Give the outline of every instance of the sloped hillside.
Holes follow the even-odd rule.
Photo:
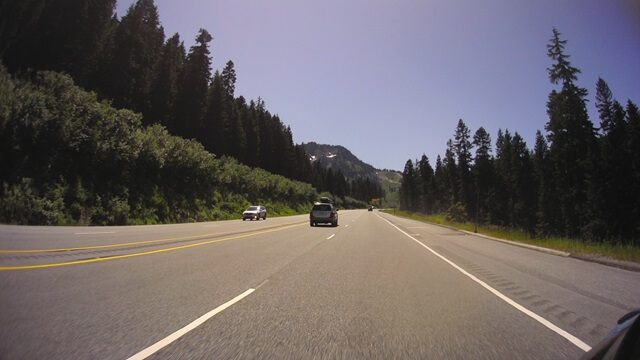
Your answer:
[[[376,169],[372,166],[362,161],[343,146],[337,145],[318,144],[314,142],[310,142],[301,144],[309,156],[311,161],[320,161],[325,168],[330,168],[335,171],[341,171],[346,178],[352,180],[361,177],[376,178]]]
[[[402,177],[401,172],[390,170],[379,170],[361,160],[345,147],[337,145],[318,144],[314,142],[310,142],[301,144],[309,156],[312,162],[319,161],[326,168],[330,168],[335,171],[340,170],[348,179],[352,180],[359,177],[373,179],[380,184],[385,194],[381,201],[380,207],[399,207],[399,190]]]

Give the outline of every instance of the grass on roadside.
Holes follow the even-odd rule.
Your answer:
[[[601,243],[585,242],[574,239],[558,237],[547,237],[531,238],[527,233],[513,229],[509,229],[491,225],[478,226],[478,233],[498,238],[544,247],[567,252],[574,254],[581,254],[593,256],[603,256],[626,261],[640,262],[640,247],[636,247],[629,245],[624,245],[609,243]],[[433,223],[453,227],[459,229],[474,232],[474,224],[470,223],[459,223],[447,221],[444,215],[425,215],[418,213],[412,213],[396,210],[386,210],[391,214],[420,221]]]

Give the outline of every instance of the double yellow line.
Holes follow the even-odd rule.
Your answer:
[[[68,262],[34,265],[0,267],[0,271],[36,269],[50,268],[91,263],[135,257],[156,254],[201,246],[226,241],[250,237],[273,232],[281,231],[306,224],[306,222],[282,227],[271,228],[270,230],[259,231],[231,237],[168,248],[144,252],[113,256],[106,257],[102,258],[98,257],[94,258]],[[234,232],[222,232],[202,235],[155,240],[127,243],[82,247],[54,249],[30,250],[0,250],[0,253],[26,253],[59,252],[85,250],[122,247],[182,240],[193,240],[231,233]]]

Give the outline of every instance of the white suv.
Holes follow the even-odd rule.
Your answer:
[[[265,207],[263,206],[251,206],[245,210],[242,215],[242,220],[244,221],[248,219],[252,219],[260,220],[260,218],[262,218],[266,220],[267,216],[267,212]]]

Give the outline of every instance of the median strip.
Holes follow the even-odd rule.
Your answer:
[[[212,233],[182,237],[170,238],[154,240],[150,240],[134,242],[103,245],[99,245],[80,247],[46,249],[36,249],[14,250],[0,250],[0,254],[27,253],[37,253],[60,252],[101,249],[133,246],[175,241],[193,240],[215,236],[218,236],[230,234],[235,234],[250,231],[248,230],[244,230],[240,231],[233,231]],[[265,227],[261,229],[272,229],[281,227],[283,225],[274,225],[276,226]],[[294,223],[294,225],[306,223],[306,222],[302,222]]]
[[[191,244],[175,247],[137,253],[104,257],[99,257],[74,261],[59,263],[55,263],[34,265],[16,266],[0,267],[0,271],[24,270],[31,269],[38,269],[58,267],[85,264],[120,259],[129,258],[162,253],[190,248],[226,241],[244,238],[283,230],[299,226],[307,222],[296,224],[275,229],[257,232],[241,235],[220,239]]]

